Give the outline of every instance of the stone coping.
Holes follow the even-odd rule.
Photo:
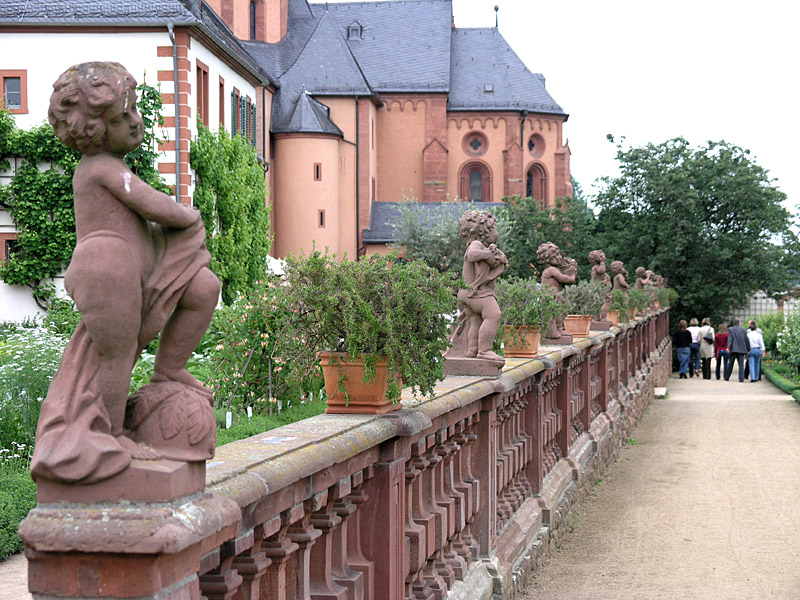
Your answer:
[[[429,428],[443,416],[457,409],[463,408],[491,394],[513,389],[518,383],[558,364],[565,359],[593,346],[598,346],[662,312],[658,311],[605,331],[592,331],[589,337],[577,340],[571,345],[542,347],[541,356],[531,359],[508,359],[499,378],[464,376],[448,376],[434,387],[434,398],[415,397],[410,388],[403,389],[401,399],[404,409],[384,415],[322,414],[218,447],[214,458],[207,463],[206,489],[227,494],[241,506],[245,506],[264,496],[366,451],[394,437],[415,435]]]

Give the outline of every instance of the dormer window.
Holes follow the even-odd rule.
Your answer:
[[[493,84],[485,84],[484,87],[484,93],[494,93],[494,88]]]
[[[353,22],[348,28],[348,40],[360,40],[362,36],[362,26],[357,22]]]

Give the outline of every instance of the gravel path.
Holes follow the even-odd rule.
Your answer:
[[[730,382],[698,379],[670,379],[667,399],[655,400],[607,473],[578,510],[560,546],[527,589],[527,600],[609,600],[704,599],[747,600],[767,598],[800,599],[800,405],[766,381],[738,383],[735,372]]]

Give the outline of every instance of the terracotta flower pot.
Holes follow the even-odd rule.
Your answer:
[[[592,318],[591,315],[567,315],[564,319],[564,329],[574,337],[589,337],[591,322]]]
[[[327,398],[327,406],[326,413],[346,414],[382,414],[403,408],[401,404],[392,404],[386,397],[388,382],[387,364],[385,360],[377,362],[376,367],[375,381],[363,383],[364,373],[363,361],[358,360],[354,361],[345,353],[321,352],[320,356]],[[344,377],[343,384],[348,394],[339,391],[339,384],[340,374]]]
[[[619,316],[620,312],[617,310],[609,310],[607,315],[607,319],[610,321],[612,326],[617,326],[619,323]]]
[[[504,356],[510,358],[532,358],[538,355],[541,335],[538,328],[531,326],[519,326],[513,327],[506,324],[504,338]],[[514,343],[517,341],[521,343]]]

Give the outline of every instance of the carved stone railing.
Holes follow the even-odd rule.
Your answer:
[[[438,385],[434,399],[416,400],[404,394],[404,409],[384,416],[322,415],[220,447],[207,468],[205,492],[167,504],[54,504],[37,506],[20,527],[29,562],[30,585],[35,597],[102,598],[289,600],[441,600],[447,597],[514,598],[547,549],[571,505],[611,460],[652,397],[654,386],[664,384],[672,368],[667,311],[662,311],[567,346],[544,348],[538,360],[509,359],[500,378],[448,377]]]

